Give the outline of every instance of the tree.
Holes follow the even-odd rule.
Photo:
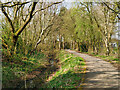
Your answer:
[[[95,17],[94,15],[95,22],[96,20],[97,25],[100,29],[101,34],[102,32],[104,43],[105,43],[106,51],[106,53],[107,57],[110,53],[110,46],[111,36],[115,27],[114,28],[115,25],[116,15],[110,11],[109,12],[108,8],[103,6],[103,4],[99,5],[100,6],[96,9],[98,9],[102,12],[98,12],[94,13]],[[98,16],[100,16],[99,18],[98,20]],[[100,15],[101,13],[101,17]]]
[[[16,44],[18,40],[18,38],[25,29],[27,25],[28,25],[35,14],[37,14],[37,12],[44,10],[52,6],[52,5],[61,3],[62,2],[58,2],[52,3],[45,7],[40,9],[37,9],[35,12],[35,7],[37,6],[37,2],[12,2],[14,3],[10,2],[4,3],[0,2],[0,7],[2,12],[5,16],[7,20],[8,21],[10,26],[11,36],[10,35],[11,39],[11,46],[6,45],[8,44],[2,46],[6,47],[4,48],[8,48],[7,49],[9,53],[9,56],[14,55],[15,51]],[[20,23],[19,20],[16,19],[19,19],[21,17],[19,13],[22,12],[23,9],[22,9],[24,5],[29,4],[27,3],[31,3],[28,8],[31,8],[30,10],[28,9],[28,13],[26,14],[27,15],[22,17],[24,21],[22,25],[20,27]],[[9,9],[13,10],[14,15],[11,15],[12,17],[10,18],[10,13],[8,12],[6,12],[6,7],[8,11],[9,10],[11,10]],[[3,40],[1,41],[5,41],[2,39],[4,38],[0,38]],[[15,26],[19,26],[19,28],[17,27]],[[4,42],[2,43],[5,44]],[[5,42],[7,42],[6,40]]]

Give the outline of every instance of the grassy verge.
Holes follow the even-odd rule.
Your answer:
[[[113,57],[115,56],[108,56],[100,55],[96,55],[94,56],[99,57],[105,60],[114,61],[118,62],[119,60],[120,59]]]
[[[96,55],[93,53],[90,54],[90,55],[98,57],[104,60],[106,60],[110,62],[114,61],[114,62],[118,63],[119,61],[119,59],[118,58],[114,56],[110,56],[100,55]]]
[[[40,67],[41,65],[41,67],[47,64],[46,56],[45,55],[41,53],[37,53],[37,54],[26,57],[20,57],[22,58],[18,57],[13,58],[16,59],[15,62],[8,62],[7,60],[3,60],[2,65],[2,82],[3,88],[11,88],[15,87],[18,81],[22,80],[22,76],[23,77],[32,71]]]
[[[44,87],[51,88],[75,88],[79,86],[81,82],[84,71],[84,68],[85,64],[83,59],[79,57],[77,57],[71,54],[67,53],[64,51],[59,51],[61,52],[57,55],[57,59],[59,59],[59,61],[60,69],[56,72],[53,74],[54,75],[48,78],[48,82],[47,83]]]
[[[100,58],[106,61],[111,63],[113,66],[117,67],[117,69],[120,69],[118,67],[120,67],[119,61],[120,62],[119,58],[113,57],[115,56],[110,56],[98,55],[93,55]]]
[[[94,53],[90,53],[86,52],[85,54],[90,54],[88,55],[94,56],[106,61],[111,63],[112,64],[116,67],[118,68],[119,67],[120,67],[119,61],[120,63],[119,57],[118,59],[117,55],[112,55],[108,56],[102,55],[95,55]]]

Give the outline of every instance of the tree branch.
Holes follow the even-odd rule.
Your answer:
[[[31,20],[33,16],[33,14],[32,16],[34,9],[35,11],[35,7],[37,3],[38,2],[33,2],[33,4],[28,18],[18,31],[15,33],[15,36],[19,36],[24,29]]]
[[[33,16],[38,12],[46,9],[52,6],[53,5],[57,4],[62,3],[62,1],[60,2],[56,2],[51,4],[44,8],[37,10],[33,13]]]
[[[41,33],[38,41],[36,45],[37,45],[41,42],[41,38],[44,33],[47,29],[53,25],[53,23],[49,25],[44,29],[43,29]],[[35,45],[35,47],[36,47],[36,46]]]
[[[103,3],[106,7],[107,5],[107,8],[114,12],[116,14],[117,14],[118,19],[120,20],[120,16],[118,14],[120,13],[111,8],[104,2]]]
[[[11,1],[12,2],[1,3],[4,4],[8,4],[13,2]],[[0,0],[0,2],[1,2],[1,1]]]
[[[114,13],[118,14],[120,12],[117,12],[113,9],[109,7],[104,1],[103,3],[106,7],[107,5],[107,8],[114,12]]]
[[[23,5],[31,2],[25,2],[21,3],[19,2],[13,5],[3,5],[7,3],[2,3],[3,7],[9,7],[9,8],[13,7],[17,5]],[[10,2],[9,1],[9,3],[10,3]]]
[[[34,48],[30,53],[30,55],[36,50],[37,46],[41,43],[42,39],[41,38],[44,33],[47,29],[53,25],[53,23],[49,25],[44,29],[43,29],[40,35],[39,39],[36,44]],[[44,38],[45,39],[48,34],[50,31],[51,30],[49,30]]]
[[[2,42],[2,46],[6,49],[8,49],[8,45],[6,44],[2,38],[0,38]]]
[[[7,18],[10,25],[13,33],[14,33],[14,27],[11,20],[6,12],[4,7],[2,6],[0,7],[2,11],[2,12],[6,17]]]
[[[15,9],[14,16],[14,20],[15,20],[17,16],[18,6],[16,6]]]

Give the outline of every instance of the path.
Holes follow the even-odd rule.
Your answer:
[[[85,58],[87,68],[85,78],[85,82],[83,84],[83,88],[99,88],[101,88],[100,89],[100,90],[104,90],[105,89],[101,89],[102,88],[112,88],[109,90],[120,90],[119,84],[120,86],[120,81],[119,77],[120,78],[118,74],[119,74],[116,68],[112,66],[113,65],[108,62],[102,60],[98,58],[93,57],[86,54],[77,53],[76,51],[69,50],[65,50],[67,51],[83,58],[84,60]],[[112,89],[113,88],[115,89]]]

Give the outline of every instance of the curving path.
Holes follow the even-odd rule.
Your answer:
[[[75,51],[69,50],[65,50],[67,51],[78,56],[83,57],[81,58],[85,59],[87,68],[86,70],[85,81],[82,85],[85,90],[91,88],[97,88],[97,90],[98,90],[99,87],[99,90],[106,90],[103,88],[109,88],[109,90],[120,90],[120,79],[119,74],[116,68],[111,65],[113,64],[109,64],[111,63],[105,61],[98,58],[93,57],[86,54],[78,53]],[[92,90],[94,89],[89,89]]]

